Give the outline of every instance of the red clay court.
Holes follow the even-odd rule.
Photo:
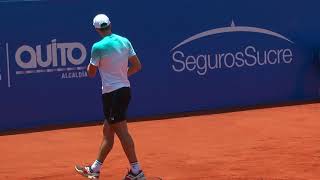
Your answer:
[[[150,176],[160,176],[165,180],[283,180],[320,180],[320,104],[313,104],[263,109],[209,115],[205,115],[152,121],[136,122],[128,124],[135,139],[137,148],[142,165],[146,174]],[[101,126],[92,126],[88,127],[73,128],[4,136],[0,136],[1,157],[0,174],[1,179],[19,180],[58,179],[71,180],[86,179],[74,172],[74,164],[79,163],[91,163],[95,159],[101,136]],[[118,180],[122,178],[128,165],[118,139],[102,170],[102,175],[101,179]]]

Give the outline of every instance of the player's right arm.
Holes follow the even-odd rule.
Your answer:
[[[130,64],[129,67],[127,74],[128,77],[140,71],[142,67],[141,64],[141,63],[138,57],[135,52],[131,43],[128,39],[127,41],[128,51],[128,60]]]
[[[130,66],[128,70],[128,77],[140,71],[142,67],[141,64],[141,63],[138,57],[136,56],[138,55],[135,55],[128,58],[128,59],[130,63]]]

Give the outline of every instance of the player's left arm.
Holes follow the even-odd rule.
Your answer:
[[[93,46],[91,52],[91,57],[89,65],[87,67],[87,71],[88,77],[93,78],[95,77],[98,70],[99,65],[101,57],[100,54],[99,49],[98,49],[96,44],[94,45]]]
[[[88,77],[93,78],[95,77],[98,69],[98,67],[90,63],[89,64],[87,67],[87,71]]]

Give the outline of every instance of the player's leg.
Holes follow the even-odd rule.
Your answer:
[[[110,125],[109,125],[106,120],[103,127],[103,138],[98,155],[97,160],[102,163],[103,163],[110,151],[112,150],[114,142],[114,136],[115,132],[111,129]]]
[[[112,107],[112,115],[110,116],[114,117],[113,121],[110,121],[110,125],[111,127],[118,137],[120,141],[124,151],[128,159],[131,166],[131,170],[130,170],[125,178],[129,180],[133,179],[138,180],[145,180],[144,175],[140,167],[135,150],[135,147],[133,139],[129,132],[126,119],[126,114],[127,110],[131,97],[131,95],[130,88],[122,88],[118,90],[117,90],[113,97],[114,103]]]
[[[98,155],[96,160],[95,160],[91,166],[76,166],[76,170],[82,175],[87,177],[91,179],[98,179],[100,175],[100,170],[104,161],[109,153],[112,149],[114,142],[114,132],[110,127],[107,122],[105,122],[103,128],[103,137],[99,151],[98,150]]]
[[[114,130],[120,141],[124,151],[130,163],[134,163],[138,161],[136,155],[134,142],[128,130],[127,123],[126,121],[122,121],[111,125],[112,129]]]
[[[123,149],[131,166],[131,168],[127,175],[126,175],[124,179],[127,180],[145,180],[145,177],[143,172],[140,167],[140,165],[138,161],[135,149],[135,147],[133,139],[128,130],[127,123],[127,121],[120,121],[122,122],[115,123],[111,125],[112,128],[118,137],[121,143]]]
[[[103,94],[102,98],[103,102],[103,108],[106,120],[104,123],[103,130],[103,136],[100,148],[99,149],[98,155],[96,160],[95,160],[91,166],[81,166],[77,165],[75,168],[77,172],[84,176],[89,178],[90,179],[98,179],[100,175],[100,170],[104,161],[111,150],[113,146],[114,142],[114,135],[115,133],[110,126],[108,122],[110,118],[112,103],[112,93],[106,93],[108,94]]]
[[[101,167],[104,161],[111,150],[112,150],[114,142],[114,135],[115,133],[110,126],[108,122],[110,120],[112,111],[112,107],[113,101],[112,103],[114,92],[109,92],[111,93],[106,93],[102,95],[103,109],[104,115],[106,120],[105,121],[103,127],[103,136],[101,144],[96,161],[91,165],[91,170],[92,168],[93,172],[100,172]]]

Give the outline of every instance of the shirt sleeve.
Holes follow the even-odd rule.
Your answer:
[[[136,53],[130,41],[128,39],[128,56],[131,57],[136,55]]]
[[[90,64],[91,64],[98,67],[100,62],[101,58],[100,52],[96,45],[94,45],[92,46],[91,55]]]

